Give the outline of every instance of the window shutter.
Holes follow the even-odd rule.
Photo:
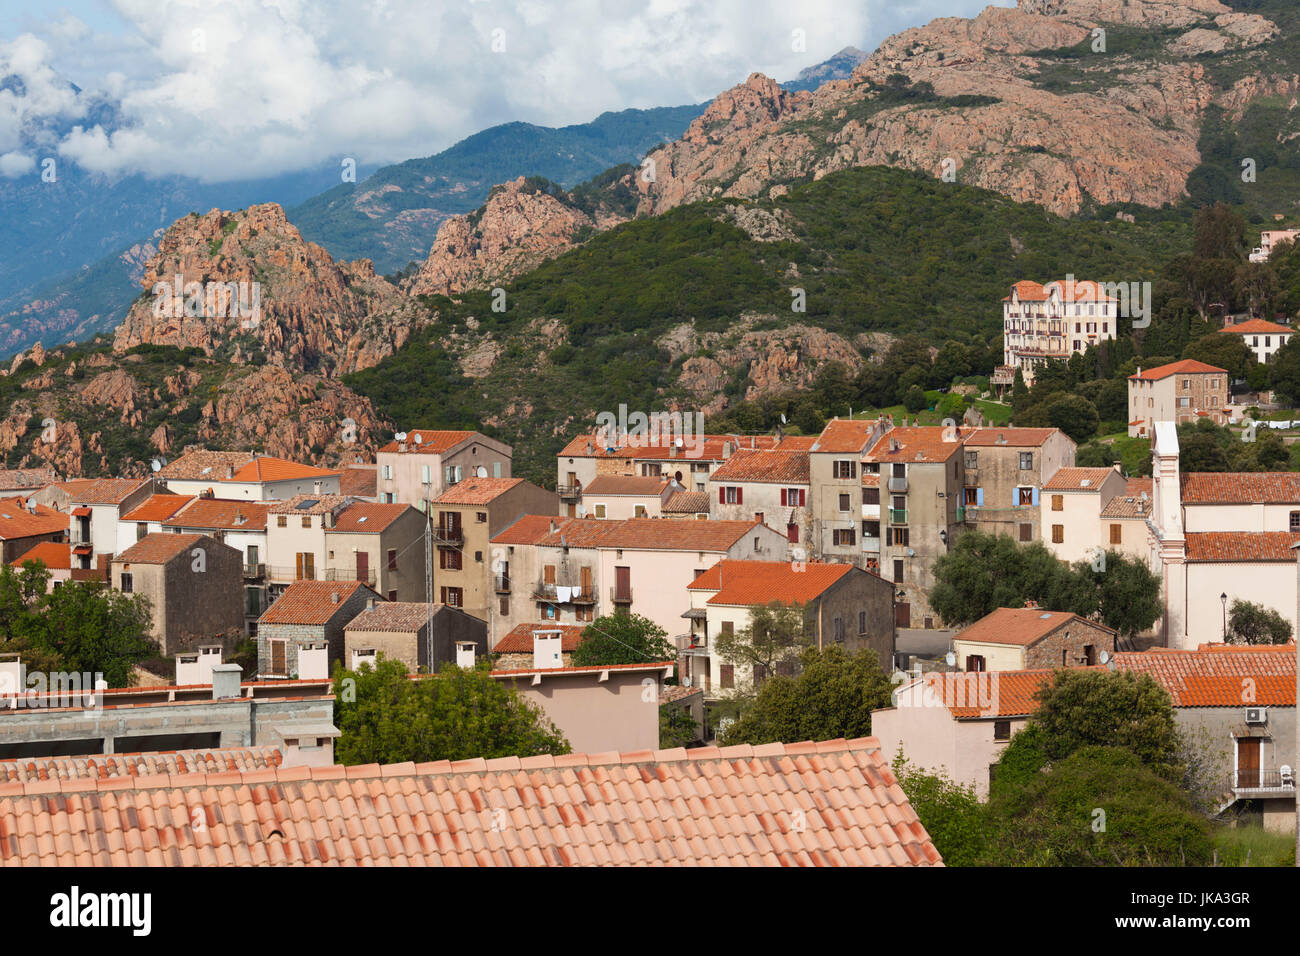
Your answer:
[[[976,488],[976,506],[982,506],[984,502],[984,492],[982,488]]]
[[[737,487],[736,492],[736,504],[743,504],[743,487]]]
[[[805,502],[806,492],[804,489],[799,489],[799,506],[801,507],[805,506]]]
[[[1011,506],[1014,508],[1019,506],[1019,493],[1020,489],[1016,487],[1011,488],[1012,497]]]
[[[725,504],[725,488],[719,485],[719,503]]]
[[[780,491],[780,505],[783,507],[787,506],[787,491],[784,487]]]
[[[1039,506],[1039,490],[1036,486],[1032,490],[1032,506]]]

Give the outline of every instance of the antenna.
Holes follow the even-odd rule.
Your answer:
[[[405,432],[399,432],[394,435],[394,440],[401,442],[406,441],[407,435]]]

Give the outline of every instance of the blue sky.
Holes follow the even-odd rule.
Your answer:
[[[940,16],[972,16],[989,3],[985,0],[627,0],[70,0],[41,8],[18,0],[0,0],[0,73],[21,76],[26,96],[0,93],[0,176],[24,172],[37,142],[88,168],[110,173],[186,174],[213,180],[291,172],[343,155],[367,164],[427,155],[487,126],[516,119],[552,126],[584,122],[604,111],[703,102],[757,70],[784,81],[849,44],[872,50],[885,36]],[[96,98],[117,105],[120,125],[105,130],[85,118]],[[66,80],[87,91],[82,97],[67,95]]]

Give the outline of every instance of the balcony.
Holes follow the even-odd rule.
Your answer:
[[[304,568],[300,572],[296,567],[288,566],[271,566],[267,565],[267,578],[274,582],[291,582],[299,580],[317,580],[318,576],[315,571],[314,567]]]
[[[498,574],[493,576],[494,586],[494,591],[499,594],[509,594],[511,590],[510,577],[505,574]]]
[[[575,483],[571,484],[561,484],[557,485],[557,493],[561,500],[575,500],[581,497],[582,491],[582,487],[581,483]]]
[[[878,501],[877,503],[864,503],[862,506],[862,519],[873,520],[879,519],[881,507]]]
[[[891,508],[889,511],[889,520],[891,525],[907,525],[907,509],[901,509]]]
[[[888,490],[892,493],[905,493],[908,489],[908,482],[906,477],[900,477],[897,476],[888,478]]]
[[[1236,771],[1234,795],[1240,799],[1249,799],[1257,797],[1278,796],[1294,796],[1296,791],[1294,771],[1284,778],[1280,770],[1240,769]]]
[[[435,525],[432,530],[432,536],[435,542],[439,544],[450,545],[459,547],[464,543],[463,530],[461,527],[450,527],[439,525]]]
[[[595,604],[595,588],[576,585],[557,584],[542,581],[538,581],[531,592],[534,599],[561,604]]]
[[[622,590],[616,586],[612,586],[610,592],[610,598],[612,603],[617,604],[631,604],[633,600],[633,593],[630,586]]]
[[[862,549],[864,552],[879,553],[881,546],[881,540],[879,536],[863,536],[861,540],[862,542]]]
[[[253,580],[265,577],[267,568],[266,563],[245,563],[243,567],[243,578],[247,580]]]
[[[325,570],[325,581],[344,581],[349,582],[358,581],[372,587],[376,584],[377,578],[376,571],[372,569],[340,568],[330,568]]]

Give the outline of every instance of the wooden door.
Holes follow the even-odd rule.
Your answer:
[[[1260,738],[1238,738],[1237,743],[1238,778],[1237,786],[1243,788],[1258,787],[1260,782]]]
[[[615,584],[617,597],[621,600],[626,600],[630,599],[631,590],[630,581],[630,567],[622,566],[615,566]]]
[[[283,640],[269,640],[270,660],[270,670],[272,674],[278,675],[282,675],[286,673],[286,642]]]
[[[897,627],[910,628],[910,604],[906,603],[895,604],[895,623]]]
[[[580,570],[581,593],[584,598],[589,597],[592,592],[592,574],[590,566],[583,566]]]
[[[363,583],[368,583],[368,565],[369,557],[368,552],[362,551],[357,551],[355,555],[356,557],[356,579]]]

